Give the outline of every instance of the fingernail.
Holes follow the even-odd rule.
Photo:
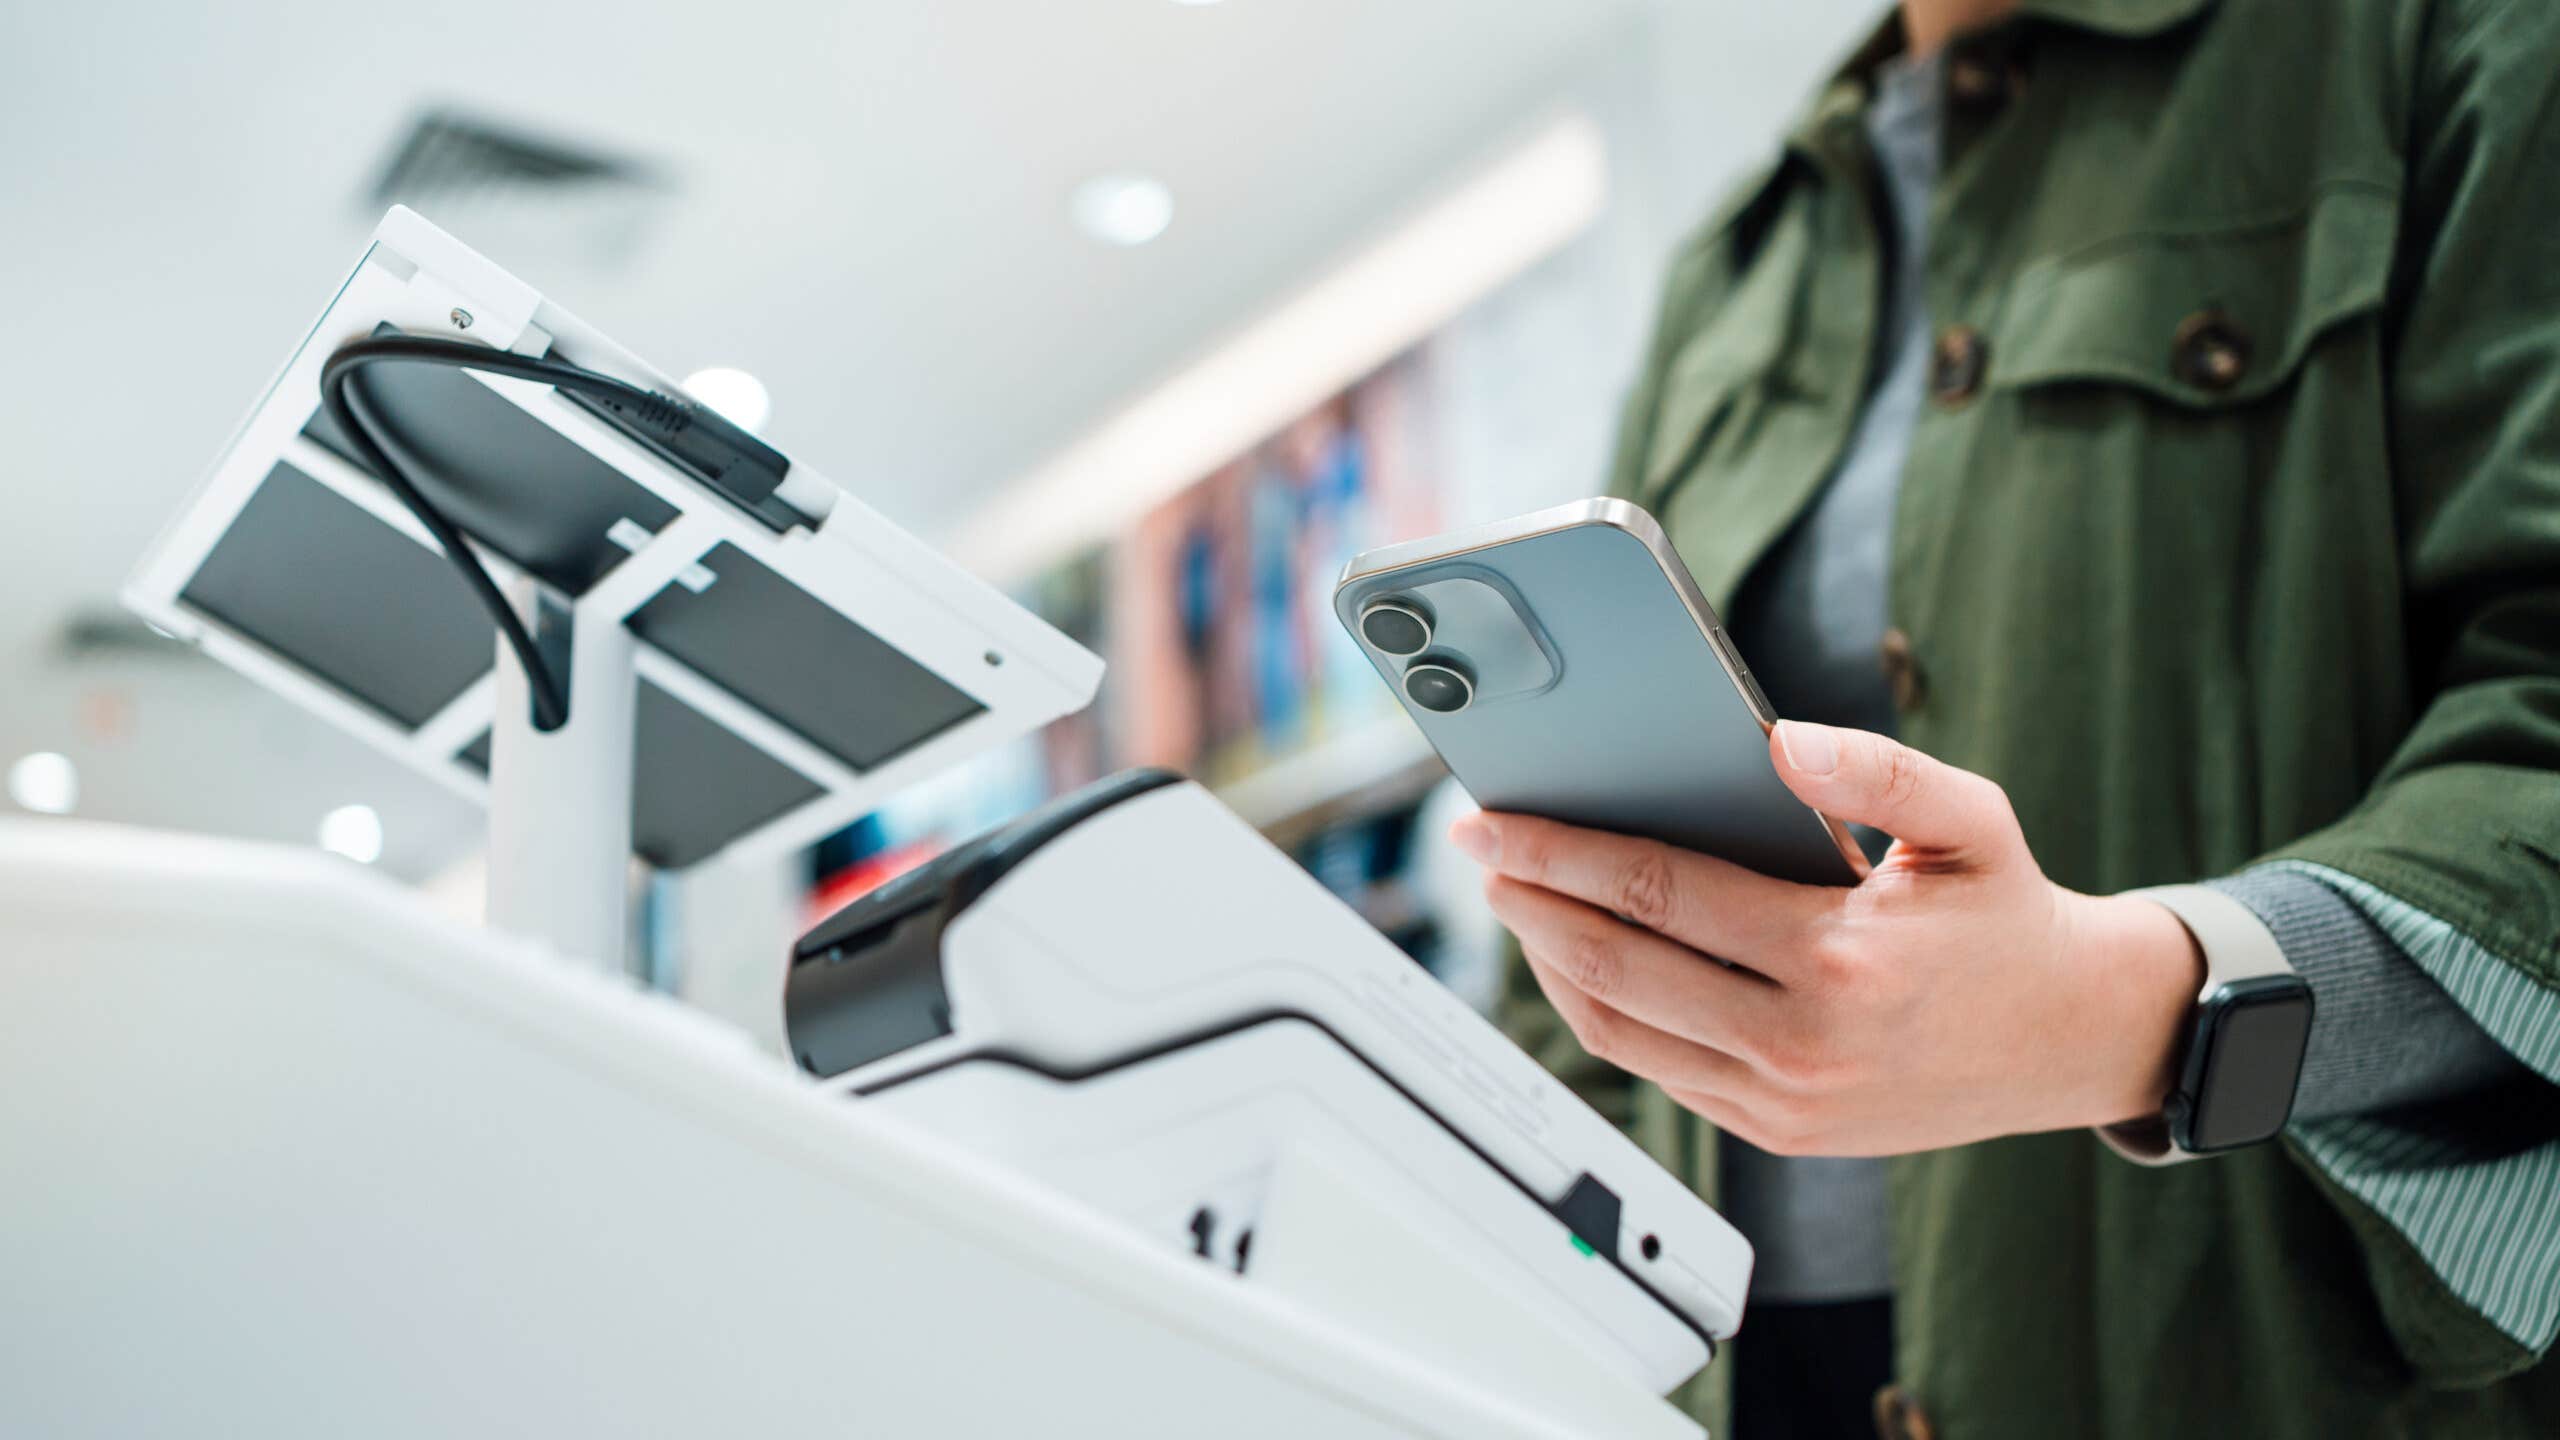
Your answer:
[[[1777,727],[1780,745],[1790,764],[1801,773],[1812,776],[1827,776],[1837,768],[1837,745],[1827,728],[1782,720]]]
[[[1459,850],[1480,864],[1491,866],[1499,864],[1501,847],[1497,828],[1494,823],[1480,814],[1464,816],[1452,824],[1448,835]]]

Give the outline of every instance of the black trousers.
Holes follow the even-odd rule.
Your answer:
[[[1791,1304],[1752,1301],[1747,1310],[1743,1334],[1735,1344],[1733,1440],[1866,1440],[1876,1434],[1872,1403],[1876,1392],[1890,1381],[1892,1368],[1892,1304],[1890,1296],[1844,1302]]]

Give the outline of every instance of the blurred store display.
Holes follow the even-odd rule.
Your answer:
[[[1431,533],[1443,517],[1444,493],[1429,450],[1428,345],[1402,356],[1145,514],[1109,543],[1072,555],[1020,587],[1021,597],[1046,619],[1105,656],[1111,670],[1095,707],[1053,725],[1018,751],[907,797],[818,847],[809,909],[825,913],[978,830],[1091,779],[1132,766],[1165,766],[1201,779],[1418,960],[1435,965],[1443,926],[1415,880],[1415,814],[1442,770],[1330,612],[1333,582],[1350,555],[1400,536]]]

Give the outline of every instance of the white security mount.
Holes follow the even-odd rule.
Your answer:
[[[1200,786],[1159,771],[1133,771],[1059,800],[878,888],[809,932],[797,949],[785,1003],[794,1058],[829,1085],[1048,1185],[1236,1283],[1281,1293],[1613,1434],[1624,1434],[1739,1327],[1753,1259],[1749,1243],[1691,1191]]]
[[[1102,673],[1099,659],[908,535],[805,464],[780,455],[780,482],[752,505],[615,413],[547,383],[431,364],[379,364],[364,371],[366,405],[387,451],[472,547],[565,672],[569,722],[553,734],[532,728],[524,676],[427,528],[369,468],[319,403],[322,366],[344,344],[383,335],[438,337],[572,364],[667,396],[676,383],[414,213],[397,207],[126,588],[127,603],[146,618],[491,810],[491,922],[600,964],[620,958],[628,857],[679,870],[719,853],[776,854],[815,841],[920,780],[1088,704]]]
[[[611,964],[624,953],[627,865],[632,846],[638,642],[617,617],[553,601],[530,579],[518,579],[509,598],[553,658],[570,709],[567,724],[548,732],[536,727],[528,674],[507,646],[498,646],[496,702],[492,725],[486,910],[492,927],[547,942],[558,952]]]

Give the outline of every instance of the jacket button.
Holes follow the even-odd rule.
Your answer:
[[[2007,102],[2024,75],[2014,67],[2003,68],[1984,54],[1968,51],[1950,55],[1945,80],[1948,99],[1955,108],[1978,112],[1995,109]]]
[[[1930,375],[1930,388],[1933,399],[1943,407],[1958,408],[1968,402],[1978,391],[1987,367],[1988,345],[1979,332],[1969,326],[1953,325],[1941,330],[1933,345]]]
[[[1879,1390],[1874,1397],[1874,1419],[1879,1440],[1935,1440],[1934,1426],[1926,1414],[1900,1385],[1887,1385]]]
[[[1886,630],[1879,645],[1879,662],[1890,689],[1892,701],[1897,710],[1906,712],[1916,709],[1925,697],[1925,683],[1907,632],[1897,627]]]
[[[2221,309],[2209,306],[2188,316],[2179,326],[2172,340],[2172,369],[2177,378],[2197,388],[2217,392],[2228,390],[2244,376],[2250,356],[2250,342],[2246,333]]]

